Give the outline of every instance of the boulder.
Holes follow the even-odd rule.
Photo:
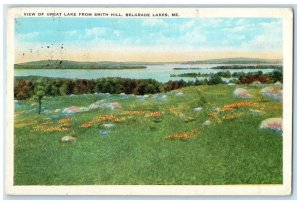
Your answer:
[[[196,112],[201,112],[203,108],[201,107],[196,107],[198,108],[194,108],[193,111]]]
[[[213,123],[209,120],[207,120],[201,125],[208,126],[212,124]]]
[[[179,92],[178,92],[174,95],[179,96],[181,96],[179,97],[184,96],[184,93],[180,92]]]
[[[273,86],[275,87],[282,88],[283,86],[281,82],[277,81],[276,84],[275,82]]]
[[[156,96],[152,98],[156,101],[167,101],[168,97],[167,99],[167,95],[156,95]]]
[[[237,85],[233,83],[228,83],[227,86],[231,87],[235,87]]]
[[[85,107],[71,106],[66,108],[61,112],[68,114],[83,112],[88,111],[88,108]]]
[[[234,96],[238,98],[251,98],[251,96],[248,90],[247,90],[243,88],[236,88],[234,92],[233,93]]]
[[[61,142],[65,143],[72,142],[76,141],[78,139],[76,137],[70,136],[65,136],[61,138]]]
[[[270,118],[263,120],[260,125],[260,128],[263,129],[267,129],[274,130],[280,132],[282,132],[282,118]]]
[[[106,123],[102,125],[104,128],[108,128],[109,129],[115,126],[115,124],[111,123]]]
[[[91,110],[101,108],[102,101],[98,101],[94,103],[93,103],[89,106],[89,110]]]
[[[61,109],[55,109],[54,112],[56,113],[61,111]]]
[[[261,115],[264,113],[262,111],[254,109],[251,109],[249,110],[251,114],[256,115]]]
[[[45,114],[50,114],[52,112],[49,110],[44,110],[40,113]]]
[[[251,86],[257,87],[261,87],[262,85],[260,81],[255,81],[253,82],[252,82]]]
[[[271,87],[273,86],[268,86],[270,87],[266,87],[262,89],[261,89],[260,93],[265,96],[266,96],[272,100],[278,101],[282,101],[283,99],[283,95],[282,90],[281,90],[277,88]]]
[[[100,130],[99,133],[99,135],[103,137],[107,137],[109,135],[110,131],[108,130]]]
[[[121,104],[118,102],[111,102],[113,103],[108,103],[107,106],[107,108],[112,110],[119,109],[121,108]]]

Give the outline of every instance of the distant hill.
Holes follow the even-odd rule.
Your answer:
[[[182,62],[185,64],[282,64],[282,60],[280,59],[271,59],[253,58],[225,58],[223,59],[214,59],[204,60],[194,61]]]
[[[112,62],[80,62],[76,61],[60,60],[44,60],[42,61],[35,61],[23,63],[15,64],[14,67],[16,69],[144,69],[147,67],[142,65],[132,63]]]
[[[278,59],[271,59],[249,58],[227,58],[223,59],[218,59],[202,60],[196,61],[174,62],[114,62],[110,61],[98,62],[84,62],[64,60],[51,60],[35,61],[23,63],[15,64],[14,67],[16,69],[145,69],[146,65],[163,64],[167,64],[171,63],[178,64],[231,64],[229,65],[236,64],[249,64],[256,65],[269,64],[278,65],[282,64],[282,60]]]

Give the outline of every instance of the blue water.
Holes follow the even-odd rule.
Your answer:
[[[135,78],[133,79],[154,79],[161,82],[166,82],[170,80],[178,80],[182,79],[187,81],[189,80],[193,80],[196,78],[184,77],[170,77],[170,74],[195,73],[215,73],[221,71],[226,71],[228,70],[209,69],[212,67],[220,66],[220,64],[164,64],[162,65],[147,65],[147,69],[141,69],[107,70],[84,70],[50,69],[31,69],[15,70],[14,76],[43,76],[57,78],[85,79],[92,79],[110,77]],[[257,69],[228,69],[231,73],[236,72],[249,72],[260,71]],[[202,68],[195,70],[173,70],[173,68]],[[261,71],[264,73],[271,72],[274,70],[272,69],[262,69]],[[201,77],[197,78],[201,80]]]

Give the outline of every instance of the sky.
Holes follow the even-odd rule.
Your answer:
[[[282,58],[282,23],[280,19],[274,18],[62,18],[39,17],[32,18],[15,18],[15,63],[30,61],[53,59],[61,59],[81,61],[183,61],[232,57],[278,58]]]

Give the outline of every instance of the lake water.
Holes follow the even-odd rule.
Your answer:
[[[170,77],[171,74],[194,73],[215,73],[221,71],[230,71],[231,73],[236,72],[249,72],[260,71],[257,69],[209,69],[213,67],[220,66],[222,64],[163,64],[161,65],[147,65],[145,69],[104,70],[84,70],[52,69],[24,69],[20,70],[16,69],[14,75],[17,76],[41,76],[57,78],[85,79],[93,79],[109,77],[120,77],[124,78],[145,79],[154,79],[161,82],[166,82],[170,80],[178,80],[182,79],[187,81],[190,80],[195,80],[195,78],[185,77]],[[195,70],[173,70],[173,68],[202,68]],[[264,73],[272,72],[274,69],[262,69],[261,71]],[[199,76],[198,79],[202,79]]]

